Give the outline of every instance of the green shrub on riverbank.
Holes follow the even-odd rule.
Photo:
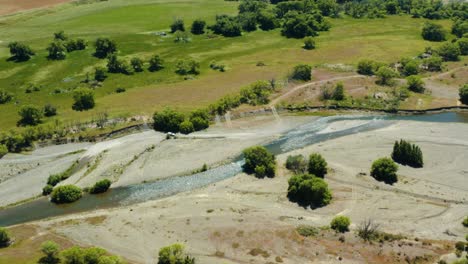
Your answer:
[[[398,179],[396,173],[398,169],[398,167],[392,159],[388,158],[384,157],[386,158],[381,158],[374,161],[372,165],[370,174],[373,177],[378,181],[382,181],[388,184],[392,184],[398,181]]]
[[[103,179],[103,180],[96,182],[92,188],[90,189],[90,193],[93,194],[97,194],[106,192],[110,187],[112,183],[111,181],[107,179]]]
[[[9,246],[11,240],[10,236],[8,232],[5,228],[0,227],[0,248],[1,248]]]
[[[82,197],[82,190],[78,187],[74,185],[62,185],[64,186],[59,186],[54,189],[51,194],[51,200],[52,202],[57,204],[70,203],[74,202],[78,200]]]
[[[265,147],[259,146],[254,146],[244,150],[243,153],[245,159],[245,163],[243,166],[243,170],[248,174],[255,174],[256,177],[260,178],[269,177],[271,178],[275,176],[276,164],[275,156],[268,151]]]

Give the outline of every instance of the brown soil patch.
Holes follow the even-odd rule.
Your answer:
[[[3,15],[10,14],[26,10],[44,7],[46,7],[70,1],[71,0],[0,0],[0,15]]]

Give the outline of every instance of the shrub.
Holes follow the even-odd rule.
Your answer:
[[[135,72],[142,72],[143,70],[143,62],[140,58],[136,57],[135,57],[131,59],[131,63],[130,61],[132,67]]]
[[[8,102],[12,99],[12,94],[2,89],[0,89],[0,104],[4,104]]]
[[[394,70],[387,66],[381,66],[376,73],[376,74],[379,78],[378,83],[382,85],[391,85],[392,83],[392,79],[397,76]]]
[[[300,175],[295,175],[290,178],[288,182],[288,193],[287,195],[290,200],[297,203],[302,206],[309,206],[313,208],[324,206],[330,203],[332,196],[330,191],[329,191],[327,183],[322,179],[309,174],[302,174]]]
[[[99,67],[95,68],[94,80],[95,79],[97,81],[102,82],[107,78],[106,69],[102,67]]]
[[[318,153],[314,153],[309,156],[308,169],[309,174],[311,174],[321,178],[324,178],[325,174],[327,174],[327,163],[323,157],[319,154]]]
[[[47,241],[41,244],[41,251],[44,255],[45,256],[41,257],[38,263],[43,264],[56,264],[60,263],[59,248],[57,244],[52,241]]]
[[[237,18],[235,17],[230,16],[226,15],[217,15],[215,24],[209,27],[215,34],[222,35],[226,37],[233,37],[240,36],[241,34],[241,26]]]
[[[28,105],[21,107],[18,113],[19,113],[20,117],[21,117],[18,123],[21,125],[36,125],[42,122],[43,113],[42,110],[35,106],[31,105]]]
[[[132,73],[132,71],[129,65],[126,61],[118,59],[116,55],[114,54],[110,54],[108,57],[108,59],[107,68],[110,73],[120,73],[128,75]]]
[[[455,249],[459,251],[464,251],[465,249],[466,243],[463,241],[459,241],[455,243]]]
[[[468,105],[468,84],[463,85],[465,86],[460,87],[459,92],[460,101],[464,104]]]
[[[8,150],[7,146],[3,145],[5,144],[0,144],[0,159],[8,153]]]
[[[323,18],[320,14],[311,14],[299,13],[295,11],[289,11],[284,17],[284,21],[282,31],[282,35],[283,35],[289,38],[303,38],[307,36],[317,36],[319,31],[326,31],[331,27],[330,23]]]
[[[461,55],[468,55],[468,37],[464,37],[466,38],[462,38],[457,41],[457,42]]]
[[[169,246],[161,248],[158,254],[159,258],[158,259],[158,264],[195,264],[195,259],[184,253],[184,246],[181,244],[174,244]]]
[[[66,50],[65,46],[62,41],[55,41],[51,43],[50,43],[48,47],[47,48],[48,54],[49,52],[48,59],[53,60],[62,60],[66,58]]]
[[[66,203],[70,203],[74,202],[78,200],[82,197],[82,191],[79,187],[72,185],[62,185],[64,186],[59,186],[55,188],[52,192],[51,197],[51,201],[54,203],[59,204]]]
[[[74,89],[73,95],[74,103],[72,107],[73,110],[80,111],[91,109],[95,106],[94,95],[94,91],[88,88],[79,88],[75,90]]]
[[[357,232],[358,230],[358,236],[367,241],[369,241],[373,240],[378,237],[379,233],[378,228],[379,230],[379,225],[375,223],[370,219],[363,221],[359,226]]]
[[[84,254],[83,249],[82,249],[77,246],[73,246],[61,252],[62,257],[63,259],[63,263],[66,264],[84,264]]]
[[[423,64],[428,71],[441,71],[442,69],[442,58],[439,56],[434,56],[434,55],[430,57],[423,60]]]
[[[458,61],[461,53],[460,52],[459,46],[455,43],[445,42],[436,50],[437,54],[445,61]]]
[[[48,177],[48,179],[47,184],[52,186],[56,186],[57,184],[63,180],[61,174],[53,174]]]
[[[158,71],[164,68],[163,63],[164,65],[164,61],[159,55],[155,55],[150,59],[149,64],[150,64],[149,69],[152,72]]]
[[[410,143],[402,139],[401,138],[400,142],[396,141],[393,148],[392,157],[394,161],[404,165],[409,165],[409,166],[418,168],[423,167],[423,157],[422,152],[418,146]]]
[[[205,29],[206,23],[205,21],[200,19],[197,19],[193,21],[191,29],[191,33],[195,35],[200,35],[205,33]]]
[[[255,174],[256,177],[260,178],[267,177],[271,178],[275,176],[276,164],[275,156],[268,151],[265,147],[259,146],[255,146],[245,149],[243,152],[245,163],[243,166],[243,170],[248,174]]]
[[[49,117],[57,115],[57,111],[56,107],[50,104],[46,104],[44,107],[43,111],[44,115],[44,116]]]
[[[190,36],[187,32],[183,31],[176,31],[174,35],[175,36],[174,41],[174,42],[179,43],[189,43],[191,41]]]
[[[153,116],[154,125],[154,129],[157,131],[166,132],[172,132],[176,133],[179,132],[180,126],[180,125],[184,120],[185,119],[184,115],[169,108],[165,108],[164,110],[160,112],[156,112]]]
[[[49,184],[48,184],[44,187],[43,187],[42,191],[42,195],[46,196],[52,193],[53,189],[53,186]]]
[[[340,101],[345,99],[344,88],[344,86],[342,82],[338,82],[336,85],[332,95],[331,96],[332,99],[335,100]]]
[[[70,40],[68,41],[64,44],[66,48],[67,52],[72,52],[78,50],[82,50],[86,49],[87,44],[85,40],[81,39],[76,39],[78,40]]]
[[[117,51],[117,47],[116,42],[107,38],[98,38],[95,43],[96,50],[95,51],[94,56],[102,59],[107,57],[109,55],[116,52]]]
[[[305,237],[314,236],[318,234],[319,232],[318,228],[312,226],[306,225],[301,225],[297,227],[296,230],[300,235]]]
[[[121,87],[117,87],[119,88],[116,88],[115,92],[118,93],[122,93],[126,91],[126,89]]]
[[[468,21],[467,21],[464,19],[456,19],[452,25],[452,28],[451,33],[455,35],[459,38],[463,37],[467,32],[468,34]]]
[[[175,19],[173,23],[172,23],[170,27],[171,27],[171,33],[174,33],[178,31],[185,31],[185,28],[184,23],[182,19],[178,18],[179,19]]]
[[[107,179],[103,179],[95,183],[94,186],[90,189],[90,193],[93,194],[97,194],[106,192],[110,187],[112,183],[111,182],[111,181]]]
[[[312,74],[311,76],[312,67],[309,65],[301,64],[294,67],[293,72],[291,76],[291,79],[296,80],[308,81],[311,80]]]
[[[406,62],[403,67],[403,73],[405,76],[416,75],[419,73],[419,64],[418,62],[414,60],[409,60],[411,61]]]
[[[195,131],[194,128],[194,126],[191,121],[186,119],[181,124],[180,122],[179,128],[180,132],[184,134],[189,134]]]
[[[424,93],[425,88],[424,86],[424,82],[420,76],[415,75],[411,75],[406,78],[407,84],[408,89],[414,92],[420,93]]]
[[[378,181],[382,181],[388,184],[392,184],[398,181],[396,173],[398,169],[398,167],[392,159],[388,158],[384,157],[386,158],[380,158],[373,162],[370,173],[372,177],[373,177]]]
[[[463,221],[462,224],[464,227],[468,227],[468,216],[466,216]]]
[[[11,42],[13,43],[9,43],[8,47],[10,51],[12,61],[13,60],[19,62],[26,61],[30,59],[35,54],[30,47],[22,43],[16,42]]]
[[[312,37],[308,37],[304,38],[304,49],[311,50],[316,48],[316,44],[314,38]]]
[[[349,218],[345,216],[338,216],[334,218],[333,219],[330,224],[330,226],[333,230],[343,233],[349,231],[349,226],[351,222]]]
[[[200,64],[194,60],[192,59],[186,59],[182,60],[183,59],[176,61],[176,73],[181,75],[185,75],[192,74],[196,75],[200,73],[199,68],[200,68]]]
[[[10,240],[11,242],[10,236],[8,232],[5,228],[0,227],[0,248],[8,247],[10,244]]]
[[[369,60],[360,60],[357,67],[358,67],[357,71],[359,74],[368,75],[373,75],[374,73],[374,68],[373,61]]]
[[[292,171],[296,174],[303,173],[305,173],[307,169],[307,163],[303,155],[297,155],[291,156],[291,155],[287,157],[286,163],[285,165],[287,169]]]
[[[442,41],[446,40],[446,32],[441,25],[436,24],[432,23],[428,22],[430,23],[425,23],[422,30],[422,35],[423,39],[431,41]]]
[[[252,105],[258,105],[267,104],[269,101],[269,96],[271,92],[273,89],[270,83],[266,81],[258,81],[253,83],[247,87],[242,88],[240,92],[240,97],[241,103],[246,103]]]
[[[272,11],[268,10],[262,10],[258,13],[257,17],[257,21],[261,30],[268,31],[277,28],[280,24],[276,16]]]
[[[190,121],[193,125],[195,131],[198,131],[203,130],[209,127],[210,117],[208,111],[204,110],[194,110],[190,115]]]

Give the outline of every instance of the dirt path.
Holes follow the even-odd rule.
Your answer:
[[[0,16],[14,13],[32,9],[45,7],[54,5],[67,2],[69,2],[72,0],[0,0]]]

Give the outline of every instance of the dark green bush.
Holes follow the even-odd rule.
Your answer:
[[[95,51],[94,56],[102,59],[107,57],[107,56],[116,52],[117,50],[117,46],[115,42],[115,41],[105,38],[98,38],[95,43],[96,50]]]
[[[197,19],[193,21],[191,29],[191,33],[195,35],[200,35],[205,33],[205,29],[206,23],[205,21],[200,19]]]
[[[169,246],[161,248],[158,254],[158,264],[195,264],[195,259],[184,253],[184,246],[181,244],[174,244]]]
[[[23,125],[31,125],[33,126],[38,124],[42,122],[43,113],[42,110],[35,106],[31,105],[25,105],[27,106],[22,106],[18,112],[21,118],[18,122],[18,124]]]
[[[149,64],[150,64],[149,69],[152,72],[158,71],[164,68],[163,63],[164,65],[164,61],[159,55],[155,55],[150,59]]]
[[[130,62],[131,66],[133,69],[133,71],[138,72],[142,72],[143,70],[143,62],[140,58],[136,57],[132,58]]]
[[[468,84],[466,84],[459,89],[459,93],[460,101],[464,104],[468,105]]]
[[[463,37],[465,38],[462,38],[457,41],[457,45],[458,45],[461,55],[468,55],[468,37]]]
[[[176,62],[176,73],[182,75],[186,75],[191,74],[196,75],[200,73],[200,64],[194,60],[192,59],[181,59]]]
[[[398,167],[392,159],[388,158],[384,157],[386,158],[381,158],[374,161],[372,165],[370,174],[373,177],[378,181],[382,181],[388,184],[392,184],[398,181],[398,179],[396,173],[398,169]]]
[[[7,230],[4,228],[0,227],[0,248],[8,247],[10,244],[11,239],[9,234]]]
[[[308,169],[308,173],[316,176],[322,178],[327,174],[327,163],[323,157],[319,154],[318,153],[314,153],[309,156]]]
[[[442,41],[446,40],[446,32],[441,25],[436,24],[428,22],[427,24],[426,22],[422,30],[422,36],[425,40],[434,41]]]
[[[43,186],[42,195],[44,195],[45,196],[51,194],[53,190],[53,186],[49,184],[47,184],[44,188]]]
[[[49,117],[57,115],[57,111],[56,107],[50,104],[46,104],[44,107],[43,111],[44,115],[44,116]]]
[[[233,37],[240,36],[241,34],[241,25],[236,17],[225,15],[217,15],[215,24],[209,27],[215,34],[222,35],[226,37]]]
[[[5,144],[0,144],[0,159],[8,153],[8,150],[7,146],[3,145]]]
[[[198,131],[203,130],[209,127],[210,121],[210,116],[207,110],[203,110],[199,109],[200,110],[194,110],[190,115],[190,121],[193,125],[195,131]]]
[[[59,264],[60,262],[59,250],[59,246],[55,243],[51,241],[45,241],[41,246],[41,251],[44,255],[45,256],[41,257],[38,263],[41,264]]]
[[[172,23],[170,27],[171,27],[171,33],[174,33],[178,31],[185,31],[184,21],[182,19],[178,18],[179,19],[175,19],[173,23]]]
[[[316,48],[316,44],[314,38],[312,37],[307,37],[305,38],[304,39],[304,49],[309,50],[315,49]]]
[[[95,68],[94,79],[97,81],[102,82],[107,78],[106,69],[102,67],[97,67]]]
[[[153,126],[156,131],[167,132],[171,132],[176,133],[180,131],[180,125],[185,119],[184,115],[170,108],[165,108],[163,111],[154,113],[153,118],[154,123]]]
[[[8,44],[8,47],[10,51],[11,57],[10,59],[19,62],[27,61],[28,60],[35,54],[30,47],[22,43],[18,42],[13,42]]]
[[[120,73],[128,75],[132,74],[132,69],[128,63],[126,61],[119,59],[118,58],[116,54],[110,54],[108,57],[108,61],[107,66],[108,72],[113,73]]]
[[[327,184],[324,180],[313,175],[307,174],[303,174],[299,175],[295,175],[290,178],[288,182],[288,198],[292,201],[297,203],[302,206],[315,208],[324,206],[330,203],[332,196]]]
[[[195,131],[193,123],[189,120],[185,119],[179,126],[179,129],[182,134],[189,134]]]
[[[286,163],[285,165],[287,169],[292,171],[296,174],[303,173],[305,173],[307,169],[307,162],[304,157],[303,155],[297,155],[291,156],[291,155],[287,157]]]
[[[244,150],[243,153],[245,159],[245,163],[243,166],[243,170],[248,174],[255,174],[256,177],[260,178],[267,177],[271,178],[275,176],[276,164],[275,156],[272,154],[265,148],[261,146],[254,146]]]
[[[461,54],[459,47],[456,43],[445,42],[436,50],[437,54],[445,61],[458,61]]]
[[[94,91],[88,88],[79,88],[75,90],[74,89],[73,95],[74,103],[72,107],[73,110],[80,111],[91,109],[95,106],[94,95]]]
[[[110,187],[112,183],[111,181],[107,179],[103,179],[95,183],[93,187],[90,189],[90,193],[93,194],[97,194],[106,192]]]
[[[410,143],[402,139],[401,138],[400,142],[396,141],[394,145],[392,155],[392,159],[396,162],[405,165],[409,165],[409,166],[418,168],[423,167],[423,157],[422,152],[418,146]]]
[[[439,56],[432,56],[423,60],[423,66],[429,71],[441,71],[442,69],[442,64],[443,62],[441,57]]]
[[[269,96],[273,90],[273,89],[270,83],[266,81],[257,81],[248,86],[241,89],[240,94],[240,99],[242,103],[244,103],[252,105],[258,105],[267,104],[269,101]]]
[[[293,72],[291,76],[291,79],[296,80],[308,81],[311,80],[312,74],[311,75],[312,68],[310,65],[302,64],[294,67]]]
[[[54,203],[60,204],[65,203],[70,203],[74,202],[78,200],[82,197],[82,191],[79,187],[72,185],[62,185],[64,186],[59,186],[55,188],[52,192],[51,197],[51,201]]]
[[[468,227],[468,216],[466,216],[463,221],[462,224],[464,227]]]
[[[66,58],[66,53],[67,51],[65,46],[63,42],[61,41],[55,41],[51,43],[50,43],[48,47],[47,46],[48,55],[48,59],[53,60],[62,60]]]
[[[344,216],[338,216],[334,218],[333,219],[330,224],[330,226],[333,230],[343,233],[349,231],[349,226],[351,223],[350,219],[348,217]]]
[[[331,96],[332,99],[338,101],[344,100],[345,98],[344,90],[344,86],[342,82],[338,82],[335,87],[332,95]]]
[[[415,75],[411,75],[406,78],[407,84],[407,88],[412,91],[418,93],[424,93],[425,89],[424,84],[424,82],[420,76]]]
[[[12,94],[2,89],[0,89],[0,104],[4,104],[10,101],[11,101],[11,100],[13,96]]]

